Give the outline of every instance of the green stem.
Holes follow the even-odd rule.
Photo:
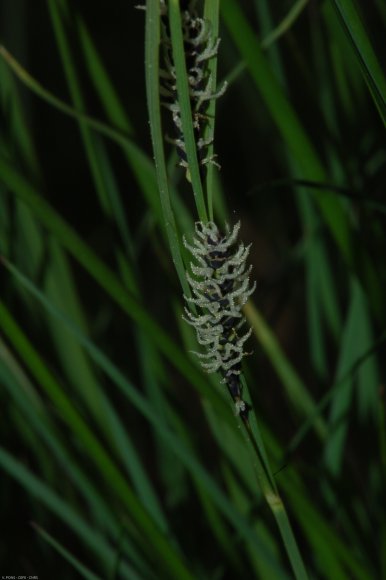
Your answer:
[[[248,440],[255,454],[255,471],[263,495],[277,523],[284,546],[292,567],[296,580],[307,580],[308,576],[291,526],[285,506],[278,492],[277,487],[270,469],[267,458],[263,442],[258,431],[257,422],[256,425],[256,438],[248,419],[244,417],[243,422]]]
[[[210,24],[211,37],[215,40],[218,36],[219,30],[219,0],[208,0],[205,2],[204,17]],[[213,221],[213,201],[214,179],[214,172],[215,164],[208,162],[206,170],[206,190],[209,219]],[[209,120],[204,137],[206,139],[214,137],[216,104],[216,98],[209,101],[207,112],[208,120]],[[212,83],[212,91],[215,92],[217,83],[217,56],[208,61],[208,70]],[[209,160],[213,155],[213,142],[208,145],[208,153],[207,153]]]

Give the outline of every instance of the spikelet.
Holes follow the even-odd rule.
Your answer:
[[[205,166],[209,163],[217,164],[214,155],[207,156],[207,148],[213,143],[213,134],[204,137],[209,121],[207,110],[210,101],[217,98],[224,93],[226,87],[225,83],[218,91],[213,91],[213,80],[208,68],[208,61],[216,56],[220,40],[213,38],[209,21],[199,17],[195,8],[196,1],[186,2],[182,1],[182,21],[184,48],[189,87],[190,100],[197,155],[200,165],[202,178],[205,173]],[[161,30],[162,52],[162,64],[160,72],[160,92],[163,106],[171,111],[174,127],[175,137],[167,139],[176,146],[180,161],[179,164],[186,169],[186,177],[190,182],[190,175],[182,127],[180,105],[178,99],[176,81],[176,73],[173,59],[167,5],[167,1],[161,1]]]
[[[196,263],[191,263],[191,271],[194,277],[187,273],[187,279],[192,289],[193,297],[184,297],[188,304],[194,304],[199,312],[197,315],[185,306],[185,320],[195,328],[199,344],[205,348],[205,353],[196,353],[204,369],[209,373],[220,372],[235,403],[236,412],[243,417],[247,417],[248,405],[242,400],[240,383],[241,361],[246,354],[244,346],[251,333],[251,329],[243,330],[246,321],[241,309],[255,289],[255,283],[249,283],[252,266],[246,267],[250,248],[242,243],[236,244],[240,222],[235,225],[231,231],[228,227],[225,234],[221,233],[214,222],[203,223],[198,221],[195,226],[196,235],[191,246],[184,238],[184,244],[196,260]]]

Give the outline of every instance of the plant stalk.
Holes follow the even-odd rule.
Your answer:
[[[285,506],[280,496],[275,482],[271,473],[262,439],[261,438],[259,432],[257,432],[257,440],[247,417],[242,417],[243,424],[247,438],[254,451],[256,460],[254,465],[257,478],[263,495],[277,523],[284,546],[295,576],[296,580],[307,580],[308,578],[304,563],[297,544]]]

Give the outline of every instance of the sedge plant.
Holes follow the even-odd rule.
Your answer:
[[[386,576],[384,498],[386,459],[384,398],[385,310],[384,306],[385,180],[384,125],[386,96],[382,46],[386,16],[383,2],[364,3],[348,0],[282,2],[263,0],[147,1],[145,12],[119,0],[108,11],[104,4],[56,0],[39,3],[3,1],[0,8],[0,338],[0,499],[4,531],[0,548],[0,569],[3,574],[69,579],[285,579],[292,577],[369,580]]]
[[[224,236],[213,221],[208,221],[208,215],[213,216],[213,194],[209,195],[207,188],[213,181],[209,178],[204,185],[201,178],[209,171],[213,171],[213,160],[202,156],[203,145],[213,145],[213,120],[215,110],[212,104],[210,118],[202,108],[206,101],[213,103],[225,90],[216,91],[214,83],[219,41],[212,33],[218,27],[210,21],[198,17],[193,2],[188,2],[181,12],[178,0],[159,2],[157,0],[146,5],[146,74],[149,114],[158,180],[164,203],[166,225],[173,230],[168,240],[178,238],[167,187],[167,173],[163,148],[160,112],[162,89],[166,92],[166,108],[171,110],[178,135],[176,144],[194,194],[199,219],[193,246],[184,242],[198,264],[190,267],[199,280],[186,276],[195,297],[186,297],[188,304],[200,307],[199,315],[186,308],[186,321],[196,328],[198,342],[206,348],[206,354],[197,354],[202,360],[202,365],[207,372],[220,372],[235,404],[236,413],[241,419],[248,438],[256,455],[255,471],[264,496],[276,520],[296,578],[305,579],[307,575],[287,514],[271,472],[262,440],[253,433],[249,416],[249,404],[242,398],[241,363],[245,353],[245,343],[252,331],[240,334],[244,321],[241,309],[256,288],[249,281],[250,270],[245,264],[249,251],[242,243],[234,253],[231,249],[236,243],[240,222]],[[167,69],[159,68],[159,48],[165,46]],[[206,121],[211,137],[205,142],[202,117]],[[167,80],[165,90],[162,80],[164,75]],[[211,69],[207,70],[207,60],[211,62]],[[219,20],[212,11],[214,21]]]

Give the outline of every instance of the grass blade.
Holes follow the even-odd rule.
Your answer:
[[[362,290],[357,283],[353,282],[351,300],[346,322],[341,341],[341,348],[337,367],[336,378],[338,382],[342,377],[347,376],[347,372],[357,360],[362,358],[363,353],[367,351],[369,345],[366,341],[369,336],[369,328],[367,302]],[[326,464],[333,475],[337,476],[342,468],[343,454],[346,441],[349,422],[349,411],[351,407],[351,401],[354,394],[354,380],[353,376],[348,376],[345,381],[341,381],[339,386],[334,395],[331,406],[330,419],[330,432],[325,449],[325,458]],[[376,393],[377,385],[376,377],[372,372],[370,376],[375,382],[366,384],[366,390],[373,391],[369,396],[373,402],[377,400]],[[362,373],[369,369],[361,365]]]
[[[56,540],[42,528],[35,523],[31,523],[33,527],[40,536],[53,548],[66,560],[71,564],[74,569],[78,572],[81,577],[87,580],[99,580],[102,578],[96,575],[83,564],[76,558],[60,543]]]
[[[253,305],[251,301],[245,305],[244,310],[248,320],[262,347],[271,361],[278,375],[286,388],[288,396],[295,408],[297,408],[307,417],[311,414],[314,418],[314,428],[320,438],[324,439],[326,435],[326,427],[322,418],[314,416],[314,412],[316,407],[304,384],[284,354],[275,336],[263,319],[261,315]]]
[[[35,497],[61,520],[95,553],[96,557],[102,561],[106,571],[112,568],[115,559],[113,551],[100,535],[94,531],[92,527],[86,524],[69,504],[52,491],[52,489],[32,473],[23,465],[2,448],[0,448],[0,466],[8,475],[12,477],[33,496]],[[128,580],[136,576],[135,571],[129,568],[123,571],[124,577]]]
[[[138,501],[137,497],[133,492],[102,446],[76,410],[71,402],[39,356],[10,315],[5,307],[0,302],[0,320],[4,331],[13,343],[20,354],[27,361],[31,371],[54,403],[57,410],[64,421],[83,443],[88,452],[89,457],[93,458],[100,471],[108,484],[112,486],[138,526],[140,530],[147,535],[149,544],[156,553],[158,552],[165,567],[173,577],[191,579],[190,575],[170,545],[164,538],[163,533],[156,527],[155,523]]]
[[[220,0],[206,0],[204,10],[204,18],[209,22],[211,34],[213,38],[218,38],[219,34],[219,16]],[[213,221],[213,200],[215,193],[215,186],[214,177],[215,167],[214,163],[208,163],[206,167],[206,182],[205,189],[207,193],[207,200],[209,219]],[[210,121],[207,125],[204,136],[204,140],[215,136],[216,104],[217,99],[210,99],[206,115]],[[215,92],[217,83],[217,57],[208,60],[208,72],[212,80],[212,91]],[[213,156],[213,152],[214,148],[213,143],[210,143],[207,150],[207,155],[209,159]]]
[[[5,47],[0,45],[0,55],[7,64],[23,84],[40,98],[47,102],[50,105],[66,115],[84,123],[104,136],[122,145],[126,145],[130,140],[129,136],[122,131],[119,131],[108,125],[84,113],[80,110],[75,109],[58,98],[46,89],[34,78],[27,71],[9,52]]]
[[[236,528],[238,532],[266,561],[274,570],[280,571],[280,566],[273,560],[249,525],[235,509],[210,475],[182,443],[177,436],[168,429],[158,418],[157,414],[146,400],[100,350],[81,334],[77,328],[70,322],[54,307],[47,300],[37,288],[12,266],[8,263],[7,268],[17,279],[36,299],[40,301],[50,314],[59,319],[73,334],[75,339],[84,347],[91,357],[146,418],[178,458],[192,474],[204,487],[207,493],[219,508],[223,514]]]
[[[186,279],[185,270],[181,254],[179,237],[170,198],[163,142],[160,108],[158,55],[160,39],[159,23],[160,19],[160,8],[157,0],[153,0],[148,3],[146,12],[145,47],[146,75],[146,87],[151,134],[158,182],[165,227],[173,260],[181,286],[186,296],[190,296],[190,290]]]
[[[147,332],[159,349],[197,388],[211,400],[215,399],[223,409],[224,415],[228,414],[226,406],[221,403],[207,384],[201,373],[180,350],[167,334],[151,317],[135,298],[128,293],[111,269],[104,264],[83,241],[80,237],[45,201],[30,184],[24,180],[20,174],[14,170],[0,158],[0,180],[16,193],[18,197],[30,206],[34,214],[70,253],[126,313]]]
[[[353,0],[334,0],[333,3],[340,18],[343,27],[350,41],[371,94],[384,124],[386,125],[386,79],[367,33],[364,25],[357,8]]]
[[[178,98],[180,108],[183,133],[189,167],[189,172],[198,214],[200,220],[205,223],[208,221],[208,217],[201,180],[198,158],[197,153],[189,91],[189,85],[186,68],[184,44],[182,30],[181,14],[178,0],[171,0],[168,4],[168,10],[170,21],[170,27],[173,57],[175,69]],[[158,59],[153,61],[157,63]]]
[[[284,95],[263,54],[259,43],[244,15],[235,0],[223,0],[221,7],[223,16],[228,29],[267,107],[285,143],[288,147],[301,171],[304,178],[320,181],[327,181],[324,168],[315,150],[290,103]],[[345,210],[340,201],[331,192],[315,192],[315,197],[324,218],[329,227],[334,238],[344,257],[351,263],[352,259],[351,235]]]

